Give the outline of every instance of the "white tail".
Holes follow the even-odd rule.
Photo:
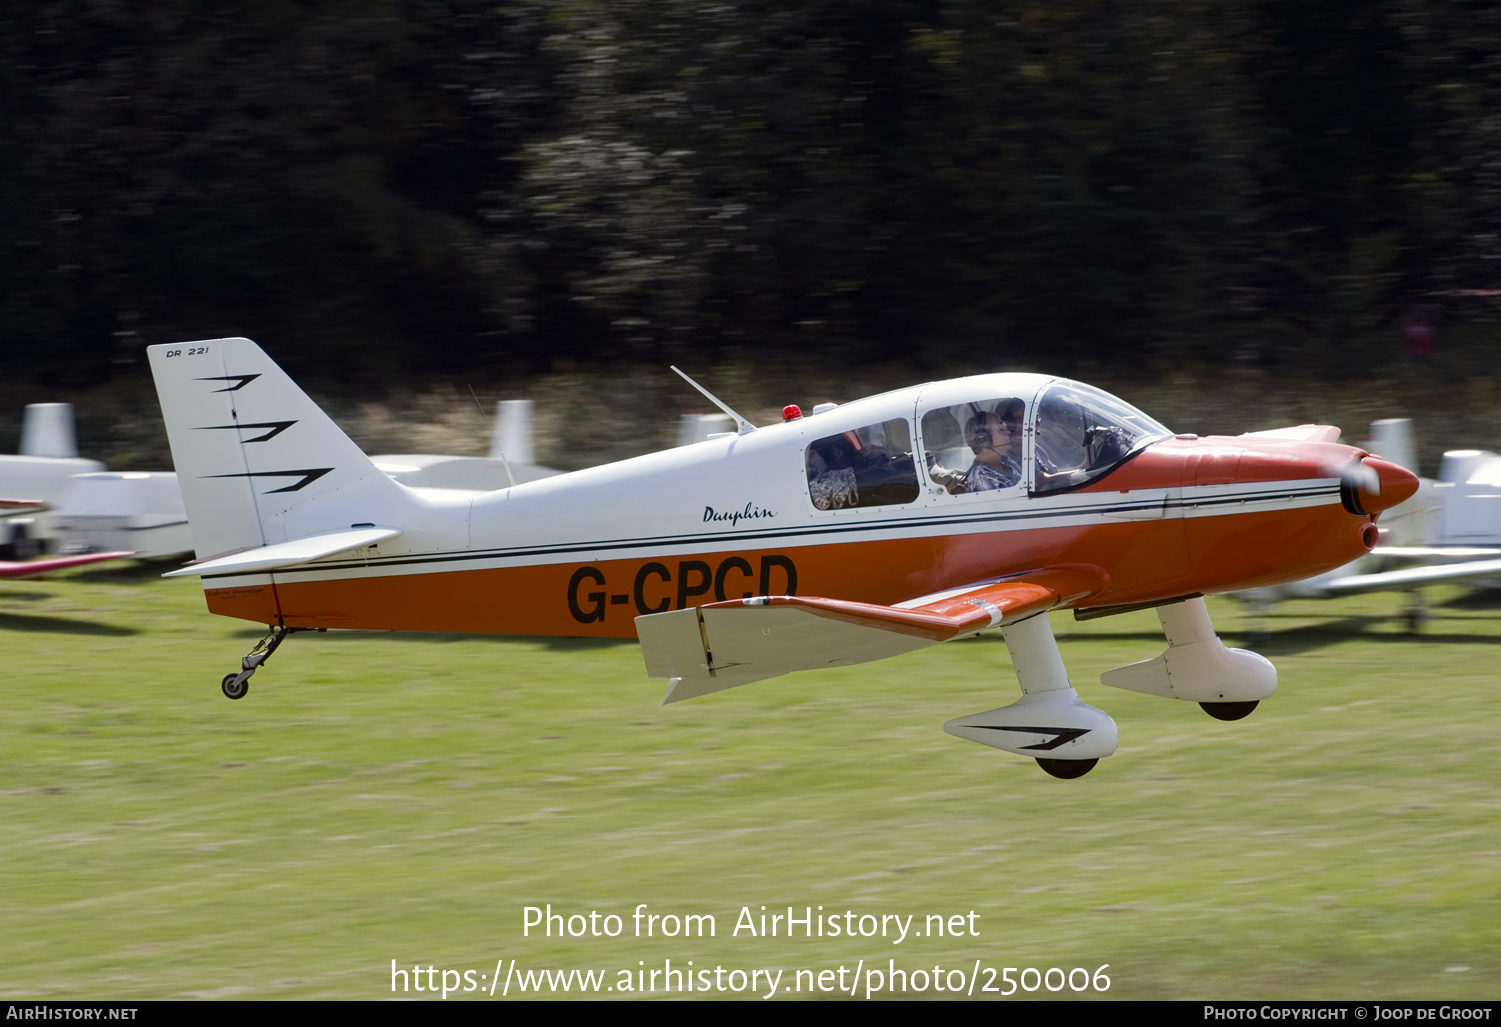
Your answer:
[[[402,489],[376,466],[253,341],[240,338],[151,346],[148,351],[197,555],[201,561],[251,547],[275,545],[373,520],[369,511],[386,507]]]
[[[37,403],[28,405],[25,410],[19,455],[55,458],[78,458],[76,443],[73,407],[68,403]]]

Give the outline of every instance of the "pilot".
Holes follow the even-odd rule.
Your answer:
[[[1009,401],[998,405],[996,411],[982,411],[970,417],[964,427],[965,442],[975,454],[974,463],[966,474],[964,492],[969,493],[1014,487],[1021,481],[1021,433],[1018,429],[1022,406],[1021,401]]]

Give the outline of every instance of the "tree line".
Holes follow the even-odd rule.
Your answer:
[[[1182,0],[1010,2],[954,0],[34,0],[0,12],[0,341],[10,374],[83,385],[138,371],[145,344],[229,335],[256,337],[298,374],[335,382],[642,359],[814,357],[836,367],[873,361],[1154,368],[1222,362],[1356,375],[1403,357],[1404,324],[1438,324],[1441,342],[1484,354],[1493,346],[1501,237],[1501,7],[1469,0]]]

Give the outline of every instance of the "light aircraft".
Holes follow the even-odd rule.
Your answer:
[[[789,406],[784,422],[757,427],[693,383],[732,418],[737,431],[696,444],[485,493],[406,487],[385,474],[252,341],[221,339],[148,348],[199,561],[167,575],[200,575],[210,611],[269,625],[269,633],[220,685],[230,699],[245,696],[249,679],[292,631],[347,628],[640,638],[648,675],[668,680],[667,703],[794,671],[858,664],[1001,628],[1023,693],[1008,707],[950,720],[947,732],[1037,760],[1053,776],[1077,778],[1117,748],[1118,730],[1109,715],[1081,701],[1066,674],[1046,613],[1071,607],[1080,618],[1155,607],[1168,638],[1164,654],[1104,674],[1108,685],[1199,703],[1214,717],[1239,720],[1276,689],[1276,671],[1257,654],[1225,647],[1213,630],[1202,596],[1306,577],[1342,565],[1377,544],[1376,517],[1418,487],[1409,471],[1333,440],[1337,428],[1306,426],[1231,438],[1177,435],[1122,400],[1079,382],[1036,374],[993,374],[931,383],[851,402],[805,417]]]
[[[112,551],[52,558],[15,561],[0,561],[0,578],[22,578],[102,561],[129,557],[136,554],[132,551]],[[0,499],[0,515],[28,515],[44,511],[48,508],[47,503],[37,500],[15,499]]]
[[[0,556],[9,560],[23,561],[44,551],[53,540],[54,533],[49,518],[35,518],[32,514],[53,509],[75,474],[105,472],[105,465],[99,461],[80,458],[77,454],[72,406],[65,403],[28,404],[25,410],[19,455],[0,455],[0,494],[29,497],[19,503],[32,509],[0,508]]]

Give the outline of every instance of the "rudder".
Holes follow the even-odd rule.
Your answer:
[[[245,548],[281,543],[306,533],[298,527],[313,500],[366,483],[366,488],[400,490],[288,376],[260,347],[248,339],[232,338],[148,347],[148,354],[198,558],[202,560]]]

